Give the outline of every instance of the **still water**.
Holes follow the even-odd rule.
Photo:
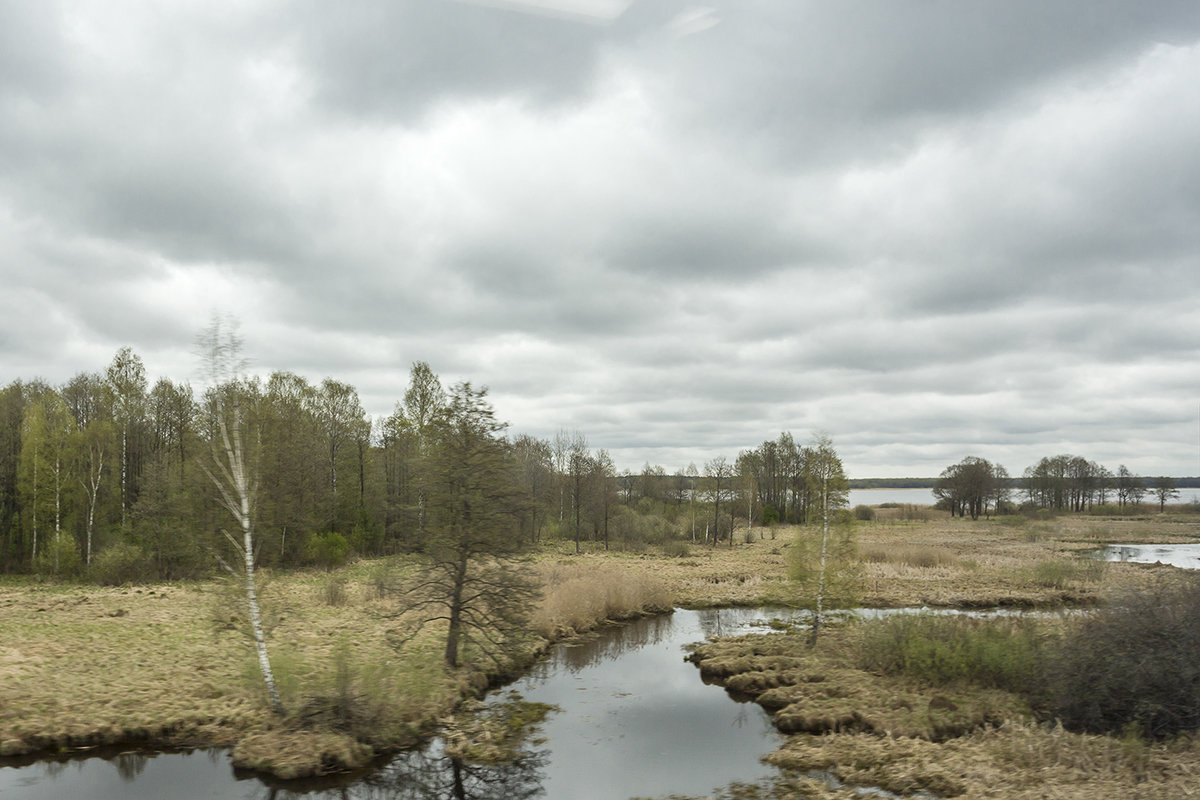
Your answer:
[[[872,506],[884,503],[892,503],[922,505],[934,505],[936,501],[932,488],[881,488],[877,489],[850,489],[848,495],[848,506],[852,508],[858,505],[865,505]]]
[[[1107,546],[1104,551],[1104,558],[1109,561],[1153,564],[1158,562],[1186,569],[1200,569],[1200,544],[1117,544]]]
[[[580,645],[555,647],[547,660],[507,690],[518,690],[526,700],[554,704],[563,709],[549,716],[541,732],[545,740],[517,764],[487,768],[464,764],[444,756],[437,741],[422,751],[401,754],[388,765],[366,777],[344,785],[269,785],[253,777],[235,775],[223,751],[202,751],[186,754],[126,754],[109,759],[93,758],[63,762],[42,762],[20,767],[0,767],[0,800],[38,800],[54,798],[214,798],[342,798],[390,800],[561,798],[608,800],[673,793],[704,794],[733,781],[751,781],[774,773],[758,760],[782,741],[759,706],[734,702],[721,688],[703,684],[695,667],[684,661],[685,645],[708,637],[760,630],[770,611],[733,609],[677,612],[611,629]]]

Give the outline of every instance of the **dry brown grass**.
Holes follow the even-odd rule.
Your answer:
[[[671,608],[671,599],[662,580],[652,574],[631,570],[623,570],[611,565],[601,566],[559,562],[542,562],[536,568],[544,588],[544,595],[531,620],[534,630],[551,640],[590,630],[606,620],[626,620],[649,613],[666,611]]]
[[[1090,800],[1119,797],[1153,800],[1194,796],[1200,775],[1200,746],[1192,739],[1164,745],[1149,745],[1106,737],[1076,734],[1030,722],[1013,721],[941,743],[915,738],[876,736],[861,733],[794,737],[767,758],[774,765],[799,772],[828,771],[850,786],[876,786],[906,797],[921,791],[945,798],[1026,800],[1053,798],[1060,800]],[[843,797],[857,796],[848,788]]]
[[[874,545],[860,550],[862,560],[869,563],[896,563],[921,568],[956,566],[959,560],[956,555],[942,548],[901,545]]]
[[[298,729],[296,720],[279,720],[269,713],[249,640],[241,632],[232,594],[222,581],[120,588],[43,584],[0,583],[0,756],[138,741],[150,746],[232,745],[250,737],[248,763],[262,766],[263,742],[307,741],[312,736]],[[372,687],[386,692],[395,710],[381,735],[415,742],[415,733],[457,703],[463,689],[457,678],[442,671],[435,633],[399,655],[389,646],[378,614],[388,606],[377,598],[362,568],[348,568],[340,573],[349,602],[332,606],[323,599],[330,577],[322,572],[272,576],[265,573],[260,597],[270,621],[271,657],[287,708],[297,712],[311,696],[328,694],[337,683],[335,651],[346,647],[356,668],[353,678],[356,694]],[[275,751],[284,772],[304,771],[305,753]],[[362,755],[363,749],[330,745],[329,751]],[[307,754],[321,770],[321,749]]]

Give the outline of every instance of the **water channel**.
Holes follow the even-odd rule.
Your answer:
[[[733,781],[752,781],[774,772],[758,760],[782,741],[760,706],[735,702],[719,687],[704,685],[695,666],[684,661],[685,645],[710,637],[761,630],[772,611],[728,609],[677,612],[609,629],[581,644],[556,646],[546,661],[505,691],[517,690],[526,700],[553,704],[563,709],[549,716],[541,732],[545,741],[514,765],[483,768],[456,762],[443,755],[437,741],[422,751],[404,753],[376,772],[347,785],[294,784],[274,787],[252,776],[235,774],[223,750],[173,754],[124,753],[117,756],[0,767],[0,800],[38,800],[78,796],[101,800],[120,798],[243,799],[328,798],[430,800],[455,797],[494,800],[529,798],[600,800],[661,796],[671,793],[706,794]]]

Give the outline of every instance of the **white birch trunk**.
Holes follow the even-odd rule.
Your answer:
[[[39,460],[38,455],[35,451],[33,458],[33,501],[32,524],[32,559],[36,562],[38,539],[38,517],[37,513],[38,507],[38,468]]]
[[[252,500],[253,490],[247,470],[237,409],[235,410],[232,434],[221,411],[218,421],[224,453],[224,459],[214,450],[214,458],[220,476],[208,473],[221,494],[222,503],[238,522],[242,535],[242,541],[238,548],[242,557],[244,584],[250,621],[255,644],[258,663],[267,689],[272,709],[282,715],[283,709],[268,656],[255,582],[254,567]]]
[[[827,552],[828,526],[828,510],[827,475],[823,479],[822,502],[822,509],[823,513],[821,549],[816,602],[816,609],[811,637],[812,643],[816,642],[822,620],[823,606],[823,598],[825,579]]]

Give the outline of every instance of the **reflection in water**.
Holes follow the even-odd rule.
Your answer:
[[[514,686],[527,700],[561,707],[541,726],[545,750],[522,754],[515,763],[498,766],[470,764],[448,757],[436,741],[423,751],[399,754],[391,763],[370,775],[291,783],[268,783],[230,769],[226,753],[122,754],[65,763],[45,762],[12,768],[0,766],[0,797],[42,800],[81,796],[96,800],[171,797],[180,800],[286,800],[299,797],[314,800],[532,799],[613,800],[678,793],[705,794],[732,781],[752,781],[775,774],[758,760],[782,740],[758,705],[733,703],[723,689],[703,685],[695,666],[685,661],[685,645],[716,634],[731,635],[764,629],[773,612],[740,609],[706,612],[681,611],[606,630],[580,646],[555,648],[547,661]]]
[[[1107,546],[1104,551],[1105,560],[1112,561],[1150,564],[1161,563],[1185,569],[1200,569],[1200,544],[1120,544]]]
[[[143,773],[149,761],[149,755],[131,752],[126,752],[118,755],[112,762],[121,778],[128,782],[133,780]]]
[[[526,701],[553,704],[563,710],[547,718],[543,728],[549,754],[542,785],[546,797],[579,800],[606,800],[676,794],[705,794],[734,780],[755,780],[775,773],[759,759],[781,742],[767,714],[756,705],[734,703],[723,689],[703,684],[694,665],[685,660],[687,646],[719,630],[727,634],[749,631],[756,620],[765,620],[765,613],[740,609],[717,612],[676,611],[673,615],[649,618],[604,631],[581,647],[559,648],[543,667],[513,685]]]
[[[483,765],[466,763],[462,759],[442,755],[435,746],[425,751],[402,754],[384,769],[366,779],[363,786],[371,792],[359,794],[362,798],[397,800],[439,800],[443,798],[458,800],[526,800],[542,796],[541,780],[546,758],[545,751],[524,755],[511,764]]]
[[[443,754],[437,743],[423,750],[402,753],[385,767],[367,776],[353,785],[329,788],[315,792],[308,788],[269,787],[257,796],[263,800],[407,800],[530,800],[543,796],[541,771],[545,764],[545,752],[527,753],[512,763],[495,765],[472,764]]]

